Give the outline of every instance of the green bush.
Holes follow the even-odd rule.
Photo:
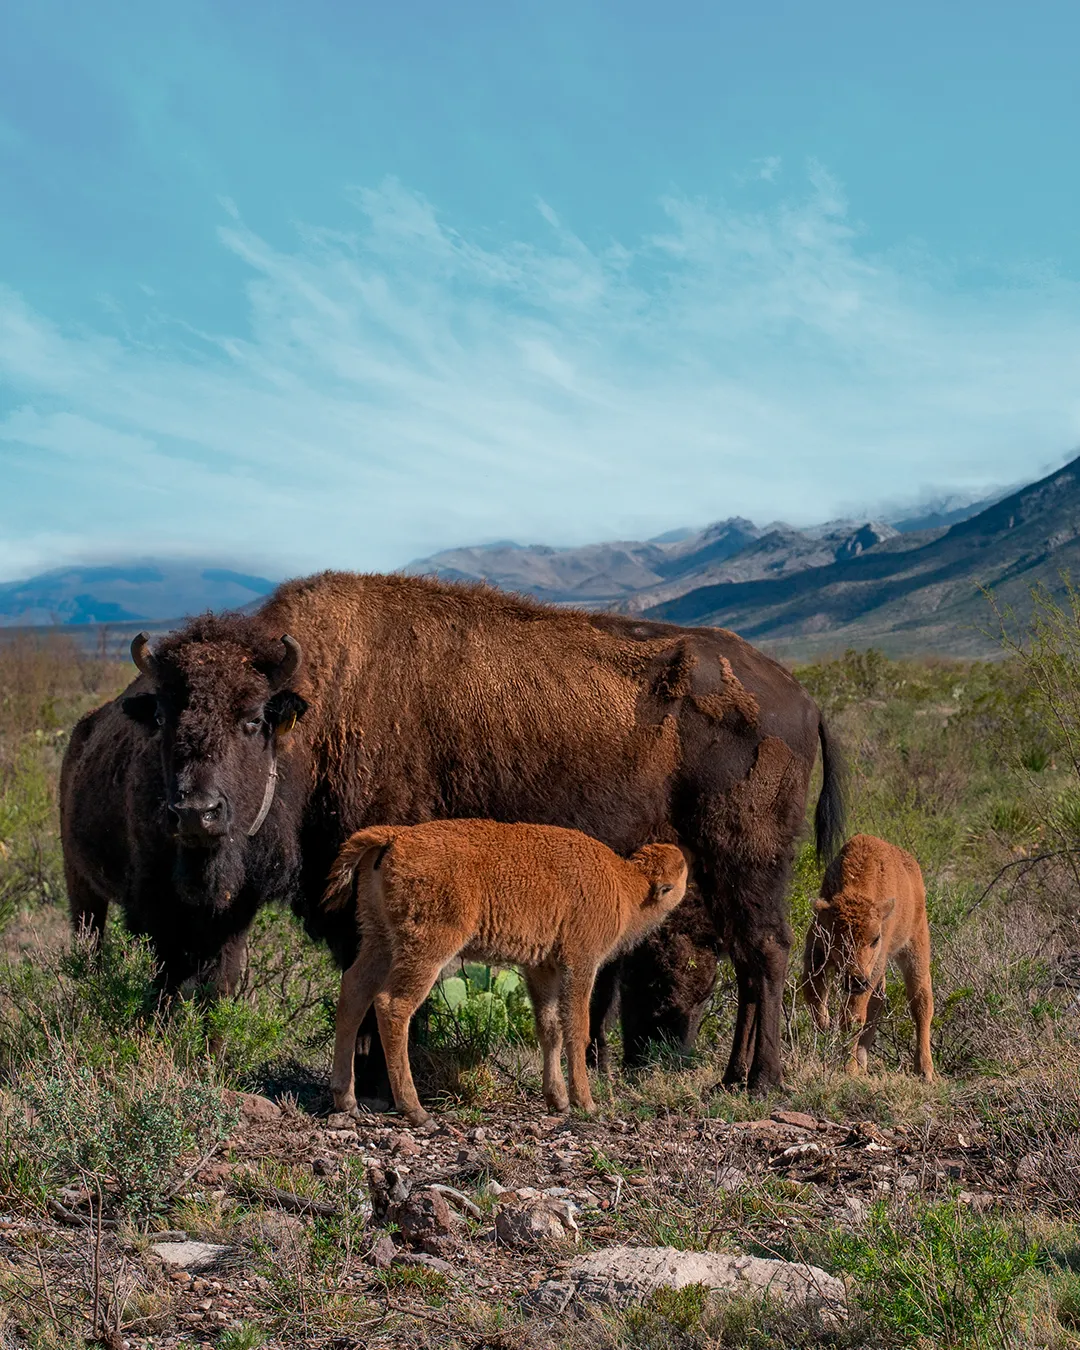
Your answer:
[[[914,1204],[910,1208],[890,1210],[883,1202],[872,1207],[865,1227],[854,1233],[843,1233],[832,1239],[831,1255],[838,1268],[854,1278],[857,1299],[886,1333],[903,1344],[954,1347],[1001,1346],[1007,1343],[1024,1307],[1027,1278],[1039,1259],[1039,1247],[1003,1224],[976,1218],[956,1204],[946,1202],[934,1205]]]
[[[36,1059],[15,1076],[9,1088],[10,1105],[4,1125],[14,1154],[22,1154],[41,1194],[67,1184],[81,1186],[113,1211],[141,1219],[163,1210],[189,1164],[225,1138],[235,1123],[235,1113],[225,1105],[220,1087],[194,1079],[177,1065],[160,1041],[150,1037],[136,1041],[136,1054],[99,1059],[92,1067],[81,1058],[79,1045],[55,1040],[44,1059]]]

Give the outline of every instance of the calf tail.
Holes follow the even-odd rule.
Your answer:
[[[369,855],[375,854],[371,864],[371,871],[377,870],[394,839],[394,828],[387,826],[374,826],[354,833],[342,847],[331,869],[322,903],[325,910],[336,910],[345,906],[353,892],[357,874]]]
[[[845,798],[845,768],[839,748],[829,735],[824,720],[819,716],[818,731],[822,754],[822,786],[815,813],[815,839],[818,858],[825,865],[833,859],[844,839],[846,807]]]

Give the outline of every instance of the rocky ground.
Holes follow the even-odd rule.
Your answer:
[[[1039,1186],[1038,1159],[1007,1160],[977,1135],[933,1125],[888,1128],[868,1122],[835,1122],[780,1108],[764,1118],[734,1122],[674,1114],[648,1119],[546,1117],[519,1106],[445,1115],[416,1130],[389,1116],[319,1118],[261,1097],[239,1096],[240,1125],[225,1147],[198,1168],[176,1200],[169,1231],[139,1232],[97,1224],[92,1196],[72,1188],[52,1204],[50,1219],[0,1216],[0,1260],[15,1276],[15,1299],[34,1309],[84,1308],[95,1287],[102,1344],[108,1347],[307,1345],[347,1350],[371,1344],[453,1343],[480,1345],[563,1344],[561,1329],[596,1305],[628,1306],[659,1285],[701,1284],[819,1306],[821,1316],[843,1317],[844,1287],[823,1271],[789,1260],[791,1231],[862,1224],[873,1201],[902,1193],[956,1197],[975,1212],[1024,1205],[1028,1189]],[[742,1255],[703,1259],[701,1252]]]

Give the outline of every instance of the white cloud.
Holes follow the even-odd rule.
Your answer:
[[[542,201],[547,243],[480,243],[445,224],[431,203],[394,181],[353,192],[358,226],[351,234],[304,227],[292,251],[278,250],[246,228],[230,202],[221,244],[251,268],[247,333],[202,334],[164,323],[157,343],[59,327],[13,292],[0,292],[0,383],[16,393],[0,426],[0,454],[16,487],[0,511],[5,559],[32,566],[58,561],[54,550],[216,549],[280,560],[280,567],[393,566],[443,545],[500,537],[566,542],[643,534],[733,513],[806,522],[831,517],[842,502],[904,498],[937,481],[962,489],[1015,480],[1080,441],[1080,287],[1042,268],[968,291],[943,263],[916,252],[878,253],[850,216],[840,185],[815,164],[803,191],[760,213],[673,196],[665,200],[666,229],[636,243],[589,247]],[[768,158],[761,177],[780,172]]]

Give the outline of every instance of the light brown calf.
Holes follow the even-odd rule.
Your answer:
[[[885,999],[885,972],[891,958],[901,969],[916,1033],[915,1072],[928,1082],[933,1078],[930,1038],[933,1004],[930,970],[930,944],[923,879],[917,861],[909,853],[876,837],[859,834],[850,839],[827,870],[806,941],[802,985],[815,1022],[822,1030],[829,1026],[827,998],[830,975],[839,976],[846,995],[842,1013],[842,1027],[858,1026],[861,1031],[852,1047],[848,1069],[852,1072],[865,1071]]]
[[[597,970],[607,959],[631,947],[665,919],[686,894],[687,864],[679,848],[665,844],[647,844],[626,861],[593,838],[561,827],[450,819],[408,827],[376,826],[353,834],[334,863],[324,903],[331,909],[345,905],[355,884],[357,922],[361,937],[359,957],[343,974],[337,1013],[335,1049],[331,1086],[338,1111],[355,1108],[353,1066],[358,1027],[374,1001],[394,1102],[413,1125],[427,1120],[411,1076],[407,1044],[410,1019],[432,989],[443,967],[455,957],[520,965],[526,978],[543,1055],[543,1091],[548,1106],[559,1113],[573,1104],[589,1112],[594,1109],[585,1064],[590,999]],[[570,1082],[569,1101],[560,1065],[560,1052],[565,1042]]]

